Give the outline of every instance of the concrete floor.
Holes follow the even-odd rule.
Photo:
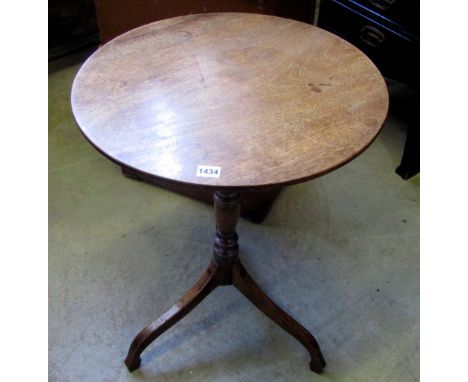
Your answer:
[[[50,64],[49,90],[49,381],[56,381],[354,381],[419,381],[419,176],[405,182],[394,173],[402,152],[405,133],[404,124],[391,115],[379,137],[365,153],[341,169],[318,179],[285,189],[280,195],[266,221],[259,226],[242,220],[239,225],[241,256],[251,274],[275,301],[315,334],[328,362],[325,374],[318,376],[308,370],[308,354],[301,345],[259,312],[232,287],[218,288],[189,315],[157,340],[143,355],[142,368],[130,375],[123,364],[128,346],[137,332],[175,302],[197,279],[209,262],[213,235],[212,207],[167,191],[124,178],[117,167],[94,150],[80,134],[70,111],[69,97],[72,80],[79,67],[74,56]]]

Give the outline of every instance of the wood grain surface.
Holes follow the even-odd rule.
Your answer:
[[[118,37],[103,46],[86,61],[75,78],[71,96],[73,113],[83,133],[96,148],[115,162],[163,179],[202,187],[251,189],[296,183],[324,174],[349,161],[363,151],[377,135],[386,117],[388,106],[388,92],[382,76],[369,59],[355,47],[334,35],[308,24],[273,16],[237,13],[215,13],[185,16],[160,21],[137,28]],[[218,166],[222,169],[219,177],[200,177],[196,175],[198,165]]]

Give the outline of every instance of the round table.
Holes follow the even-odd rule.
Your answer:
[[[254,14],[232,13],[213,13],[178,17],[148,24],[121,35],[100,48],[83,64],[74,81],[71,99],[74,116],[83,134],[96,149],[116,163],[164,181],[213,190],[216,227],[213,254],[209,267],[196,284],[169,310],[142,330],[132,342],[125,363],[130,371],[139,367],[143,350],[155,339],[188,313],[219,285],[233,285],[264,313],[302,343],[311,354],[310,368],[320,374],[326,364],[316,340],[305,328],[275,304],[250,277],[240,262],[236,228],[239,212],[239,200],[241,192],[272,188],[304,181],[325,174],[353,159],[370,145],[382,126],[388,110],[388,94],[384,79],[370,60],[358,49],[334,35],[311,25],[284,18]]]

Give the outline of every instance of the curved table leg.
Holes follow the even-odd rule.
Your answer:
[[[322,372],[326,364],[318,344],[314,337],[300,324],[275,304],[261,289],[249,275],[241,263],[238,260],[233,266],[232,282],[237,289],[260,310],[271,319],[299,341],[306,347],[310,354],[311,360],[309,365],[312,371],[318,373]]]
[[[190,290],[168,310],[152,323],[148,325],[136,336],[131,344],[126,358],[125,363],[129,371],[134,371],[140,367],[141,360],[140,355],[155,339],[171,327],[189,313],[193,309],[213,290],[219,285],[216,275],[217,266],[212,262],[208,268],[202,276]]]

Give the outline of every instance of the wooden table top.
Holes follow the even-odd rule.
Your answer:
[[[388,108],[388,95],[385,82],[373,63],[358,49],[334,35],[311,25],[284,18],[254,14],[232,13],[214,13],[178,17],[148,24],[121,35],[100,48],[86,61],[75,78],[71,96],[73,113],[84,135],[103,154],[118,163],[166,180],[212,188],[237,188],[248,189],[296,183],[324,174],[353,159],[373,141],[385,120]]]

